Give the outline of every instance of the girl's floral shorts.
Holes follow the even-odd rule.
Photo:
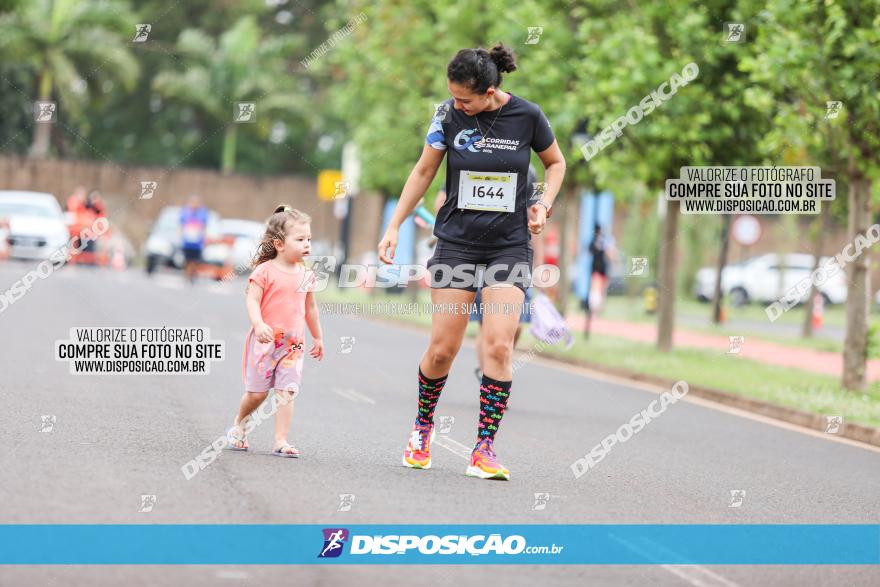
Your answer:
[[[293,391],[295,397],[299,392],[304,361],[304,333],[285,331],[279,328],[274,328],[274,340],[268,343],[260,343],[252,329],[249,334],[245,346],[245,389],[250,392],[264,392],[272,389]]]

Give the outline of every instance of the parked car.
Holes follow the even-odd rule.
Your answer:
[[[809,279],[813,270],[815,258],[813,255],[796,253],[784,254],[769,253],[734,264],[726,266],[722,272],[721,281],[722,292],[729,298],[734,306],[739,306],[752,302],[768,303],[778,300],[791,288],[804,279]],[[819,286],[819,291],[824,298],[825,303],[840,304],[846,302],[847,292],[846,278],[843,270]],[[716,268],[707,267],[699,270],[696,275],[694,293],[700,301],[709,301],[713,298],[716,275]],[[801,301],[806,301],[810,291],[805,291]],[[819,263],[824,263],[828,257],[822,257]]]
[[[64,213],[56,198],[51,194],[38,192],[5,190],[0,192],[0,221],[4,226],[6,248],[10,257],[25,259],[47,259],[53,252],[67,243],[69,239],[69,235]]]
[[[223,236],[231,239],[231,244],[228,245],[231,262],[237,273],[241,274],[249,271],[250,264],[257,251],[258,247],[265,232],[265,223],[241,219],[225,219],[220,220],[220,231]]]
[[[177,206],[165,206],[160,212],[143,247],[142,253],[146,261],[146,270],[149,275],[161,267],[171,267],[177,269],[183,269],[184,259],[180,241],[180,214],[181,208]],[[203,263],[215,266],[225,266],[229,264],[229,248],[225,246],[216,247],[212,246],[223,240],[221,232],[221,221],[219,215],[213,211],[209,211],[206,229],[206,240],[203,252]]]

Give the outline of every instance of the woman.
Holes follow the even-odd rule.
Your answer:
[[[512,350],[525,290],[531,282],[532,258],[530,235],[542,232],[564,177],[565,162],[546,117],[537,105],[500,89],[502,74],[516,70],[515,55],[500,43],[488,51],[482,48],[460,50],[447,66],[448,89],[453,98],[440,107],[432,120],[421,157],[409,176],[387,230],[377,249],[383,263],[392,263],[400,226],[430,185],[447,151],[446,190],[448,197],[439,212],[434,229],[438,242],[427,266],[431,275],[432,302],[445,308],[462,308],[458,311],[434,311],[430,343],[418,366],[418,414],[403,456],[403,465],[424,470],[431,467],[430,445],[434,435],[433,413],[454,359],[462,343],[470,314],[463,306],[474,302],[478,283],[477,265],[484,265],[486,278],[481,300],[487,305],[482,327],[483,373],[480,385],[480,415],[477,439],[466,474],[482,478],[509,479],[509,470],[498,462],[494,449],[494,439],[509,396],[512,380]],[[546,169],[544,198],[528,205],[532,187],[526,180],[532,150],[536,151]],[[493,305],[516,309],[508,312],[492,311]]]

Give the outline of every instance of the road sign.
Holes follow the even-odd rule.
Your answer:
[[[760,222],[755,216],[749,215],[741,215],[736,218],[732,225],[732,235],[735,241],[742,246],[748,247],[755,244],[760,238],[762,234],[762,230]]]
[[[342,172],[339,170],[322,170],[318,176],[318,196],[320,200],[331,201],[337,197],[337,184],[343,184]]]

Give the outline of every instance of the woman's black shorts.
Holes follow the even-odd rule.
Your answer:
[[[433,255],[426,264],[432,288],[452,288],[476,292],[479,286],[484,285],[488,286],[500,283],[511,283],[525,292],[531,284],[533,265],[533,249],[529,243],[501,248],[483,248],[475,246],[458,244],[440,239],[436,245]]]

